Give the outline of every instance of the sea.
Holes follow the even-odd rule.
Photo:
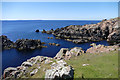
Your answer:
[[[48,43],[44,45],[49,47],[45,48],[37,49],[30,51],[19,51],[15,49],[4,50],[0,53],[0,57],[2,57],[2,74],[4,70],[5,69],[9,67],[16,67],[21,65],[22,63],[23,62],[32,57],[38,56],[42,56],[53,57],[58,53],[61,48],[67,48],[80,47],[84,50],[86,50],[91,47],[90,45],[92,42],[80,44],[76,44],[65,40],[63,39],[55,39],[55,37],[51,34],[47,34],[39,32],[40,33],[36,33],[35,30],[38,29],[41,31],[44,29],[47,30],[60,28],[65,27],[71,25],[79,25],[92,24],[100,22],[100,20],[10,20],[6,21],[2,21],[2,35],[6,35],[9,39],[15,42],[18,39],[39,39],[43,42]],[[98,44],[109,45],[106,40],[103,41],[97,42],[94,43]],[[59,46],[51,46],[47,44],[49,43],[57,43],[61,45]],[[47,39],[47,37],[53,37],[53,39]]]

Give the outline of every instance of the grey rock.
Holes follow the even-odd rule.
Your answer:
[[[58,63],[54,63],[51,65],[51,69],[47,70],[46,71],[45,76],[45,80],[49,80],[60,79],[72,79],[74,76],[74,70],[71,66],[67,66],[66,62],[62,60],[58,61],[56,62]]]
[[[65,53],[70,49],[66,48],[61,48],[61,49],[57,54],[55,57],[55,58],[60,59],[62,58]]]
[[[30,74],[31,76],[35,75],[38,71],[38,69],[33,70]]]
[[[12,72],[17,71],[17,68],[11,67],[9,67],[5,69],[4,72],[3,76],[4,78],[9,77]]]
[[[22,66],[28,67],[32,67],[33,63],[32,65],[30,62],[24,62],[23,61]]]

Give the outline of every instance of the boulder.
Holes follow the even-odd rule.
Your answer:
[[[35,32],[39,32],[38,28]]]
[[[24,62],[23,61],[22,66],[28,67],[32,67],[33,63],[32,65],[30,62]]]
[[[61,79],[73,79],[74,75],[74,71],[72,67],[68,65],[69,66],[67,66],[65,61],[61,60],[59,61],[56,62],[58,63],[53,63],[51,66],[52,68],[48,70],[46,70],[45,75],[45,80],[52,79],[50,80]]]
[[[81,49],[83,48],[78,47],[74,47],[74,48],[70,50],[71,55],[75,55],[76,56],[81,55],[85,52]]]
[[[54,62],[49,58],[45,60],[45,64],[48,64]]]
[[[97,45],[95,43],[91,43],[93,44],[90,44],[90,46],[94,46],[93,47]]]
[[[118,48],[118,46],[117,45],[113,46],[108,46],[100,45],[99,43],[99,45],[91,47],[92,48],[87,49],[86,53],[103,53],[106,52],[104,53],[111,51],[117,50]]]
[[[4,78],[12,76],[9,74],[15,71],[17,71],[17,68],[12,67],[8,67],[8,68],[4,70],[3,78],[4,76]]]
[[[120,31],[118,32],[113,32],[110,34],[109,35],[107,41],[111,44],[116,44],[120,43]]]
[[[47,32],[43,29],[42,33],[46,33]]]
[[[58,59],[64,58],[63,57],[65,54],[69,49],[67,48],[61,48],[61,50],[57,53],[58,54],[54,57]]]
[[[56,44],[56,46],[60,46],[60,44]]]
[[[31,73],[30,71],[30,76],[31,76],[35,75],[38,71],[38,69],[33,70]]]

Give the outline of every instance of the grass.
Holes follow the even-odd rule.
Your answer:
[[[105,53],[100,53],[94,54],[86,53],[80,56],[74,57],[69,60],[66,60],[67,63],[73,67],[75,71],[74,72],[74,78],[83,78],[81,77],[88,78],[118,78],[118,51],[111,51],[113,52]],[[90,64],[87,66],[82,66],[82,64]]]
[[[28,78],[28,80],[30,79],[34,79],[34,78],[41,78],[41,80],[44,80],[45,77],[45,71],[44,70],[47,70],[50,69],[52,67],[50,66],[53,62],[56,62],[56,60],[51,60],[53,61],[52,63],[49,63],[49,64],[44,64],[45,61],[43,61],[42,63],[41,62],[37,62],[37,64],[35,64],[31,67],[28,68],[27,71],[31,71],[21,77],[23,79],[23,78]],[[37,65],[38,63],[40,63],[40,69],[38,69],[38,72],[34,75],[33,76],[30,76],[30,73],[32,71],[37,68],[38,65]],[[27,80],[27,79],[26,80]]]
[[[69,66],[70,64],[74,69],[74,78],[118,78],[118,51],[111,51],[113,52],[105,53],[98,53],[94,54],[90,53],[86,53],[76,57],[73,57],[69,60],[65,60]],[[22,76],[22,78],[26,78],[26,77],[30,78],[28,80],[31,78],[31,79],[38,78],[44,79],[45,75],[45,71],[42,70],[47,69],[45,70],[52,68],[49,66],[53,63],[48,64],[44,64],[44,60],[43,63],[39,64],[42,65],[39,67],[41,67],[37,73],[35,75],[31,76],[30,75],[31,70],[32,71],[37,68],[38,65],[36,64],[33,66],[29,68],[28,68],[30,72],[27,73],[29,74],[27,74]],[[81,66],[84,64],[90,64],[87,66]],[[53,59],[52,61],[55,62],[57,61]]]

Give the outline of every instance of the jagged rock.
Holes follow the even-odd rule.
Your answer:
[[[120,31],[118,32],[113,32],[110,34],[109,35],[107,41],[111,44],[116,44],[120,43]]]
[[[100,45],[99,43],[99,45],[91,47],[92,48],[87,49],[86,53],[101,53],[106,52],[113,51],[118,49],[118,46],[114,45],[116,46],[108,46]]]
[[[54,58],[57,59],[69,59],[73,56],[78,56],[83,54],[85,52],[82,50],[83,49],[79,47],[76,47],[72,48],[69,52],[69,49],[67,48],[61,48],[61,49]]]
[[[45,76],[45,80],[52,79],[50,80],[59,79],[73,79],[74,73],[74,71],[72,67],[71,66],[67,66],[66,62],[62,60],[58,61],[57,60],[57,64],[55,63],[54,62],[51,66],[51,69],[47,70],[46,71]]]
[[[31,76],[35,75],[38,71],[38,69],[33,70],[30,74]]]
[[[56,44],[56,46],[60,46],[60,44]]]
[[[10,75],[13,71],[17,71],[17,68],[12,67],[8,67],[8,68],[4,70],[3,78],[4,76],[4,78],[9,77],[10,77]]]
[[[28,39],[20,39],[15,42],[15,43],[17,47],[15,47],[19,50],[32,50],[37,48],[41,48],[41,44],[42,45],[40,40],[36,40]]]
[[[74,48],[70,50],[71,54],[75,55],[76,56],[83,54],[85,52],[81,49],[83,48],[78,47],[74,47]]]
[[[3,49],[9,49],[17,47],[13,44],[15,43],[13,42],[6,37],[8,36],[3,35],[1,36],[0,37],[0,42],[1,40],[2,44],[0,44],[1,45]]]
[[[69,59],[73,56],[78,56],[83,54],[85,52],[81,49],[83,48],[77,47],[72,48],[70,51],[67,51],[64,57],[64,59]]]
[[[55,58],[60,59],[64,56],[62,55],[66,55],[64,54],[70,49],[66,48],[61,48],[61,49],[57,54],[55,57]]]
[[[54,62],[49,58],[45,60],[45,64],[48,64]]]
[[[32,67],[30,66],[34,65],[29,62],[24,62],[23,61],[22,66],[28,67]]]
[[[112,35],[110,39],[110,34],[114,32],[120,31],[120,26],[118,26],[118,24],[119,20],[116,18],[113,19],[107,20],[105,19],[100,22],[96,24],[92,24],[82,25],[83,26],[79,25],[73,25],[67,26],[63,28],[57,28],[56,30],[52,30],[52,32],[48,31],[49,34],[53,34],[57,39],[60,38],[58,39],[63,39],[74,42],[75,43],[79,44],[79,43],[94,42],[103,40],[107,40],[107,38],[110,42],[114,42],[114,44],[120,43],[120,39],[119,37],[120,35],[118,34],[114,34],[113,37],[116,37],[112,39]]]
[[[51,34],[55,31],[52,29],[48,31],[46,31],[47,34]]]
[[[93,47],[97,45],[95,43],[91,43],[93,44],[90,44],[90,46],[94,46]]]
[[[43,29],[42,33],[46,33],[47,32]]]

